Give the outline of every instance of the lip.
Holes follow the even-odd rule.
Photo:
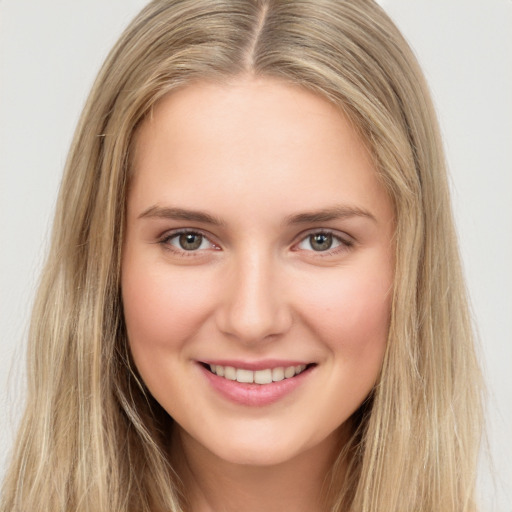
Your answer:
[[[309,378],[316,365],[310,365],[300,374],[290,378],[267,384],[248,384],[226,379],[215,374],[208,370],[203,364],[218,364],[224,366],[232,366],[237,368],[255,371],[263,369],[280,367],[281,366],[295,366],[303,363],[295,361],[271,360],[243,363],[239,361],[216,360],[212,361],[198,363],[198,367],[213,390],[227,400],[240,405],[256,407],[263,407],[277,402],[294,392],[298,388]]]

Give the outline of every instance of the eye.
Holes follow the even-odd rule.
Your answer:
[[[207,237],[200,233],[195,231],[184,231],[175,233],[165,237],[161,242],[163,244],[168,247],[169,246],[174,250],[190,252],[215,248],[216,247]]]
[[[305,237],[297,246],[298,249],[302,250],[318,252],[325,252],[352,246],[352,242],[345,240],[340,237],[335,235],[331,232],[325,231],[312,233]]]

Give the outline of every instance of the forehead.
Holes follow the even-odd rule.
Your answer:
[[[286,208],[295,210],[307,199],[309,208],[321,208],[328,202],[371,202],[380,198],[384,192],[378,182],[370,153],[352,125],[339,108],[318,95],[294,85],[268,78],[243,78],[224,84],[198,82],[171,93],[158,103],[140,128],[136,138],[133,164],[134,172],[132,202],[174,203],[181,201],[218,204],[225,201],[228,193],[230,204],[239,206],[242,213],[247,203],[262,201],[281,207],[284,216]],[[193,196],[185,197],[187,191],[194,190]]]
[[[190,84],[168,94],[155,105],[136,134],[136,159],[150,143],[154,145],[165,138],[167,143],[171,142],[176,148],[186,142],[188,148],[194,143],[203,150],[210,141],[216,144],[222,139],[233,145],[243,145],[246,150],[251,146],[253,154],[262,149],[298,149],[306,139],[308,144],[303,149],[333,150],[335,145],[347,157],[361,149],[357,157],[370,157],[369,153],[362,146],[363,141],[340,108],[319,95],[299,86],[278,79],[242,77],[223,83],[201,81]]]

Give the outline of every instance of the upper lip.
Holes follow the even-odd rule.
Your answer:
[[[282,367],[286,368],[286,367],[311,364],[311,361],[295,360],[268,359],[255,361],[239,360],[215,359],[199,360],[199,362],[208,365],[213,365],[228,366],[240,369],[255,371],[267,369],[272,369]]]

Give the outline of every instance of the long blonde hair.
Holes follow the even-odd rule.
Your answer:
[[[221,80],[241,74],[276,77],[309,89],[339,106],[349,117],[372,152],[378,174],[393,201],[396,215],[396,270],[391,323],[386,354],[378,384],[355,416],[356,429],[351,443],[343,450],[326,481],[329,511],[380,512],[426,511],[463,512],[475,510],[474,486],[481,425],[481,384],[452,218],[443,152],[436,119],[422,73],[410,48],[383,10],[370,0],[157,0],[150,3],[125,31],[104,64],[85,107],[70,152],[60,192],[50,250],[35,305],[29,339],[28,398],[12,460],[4,485],[0,511],[153,512],[182,510],[185,492],[173,471],[163,430],[172,428],[172,421],[145,390],[132,365],[126,341],[120,293],[120,259],[123,239],[125,198],[130,176],[130,156],[134,132],[152,107],[167,93],[194,80]],[[338,464],[345,458],[351,460],[346,478],[339,478]]]

